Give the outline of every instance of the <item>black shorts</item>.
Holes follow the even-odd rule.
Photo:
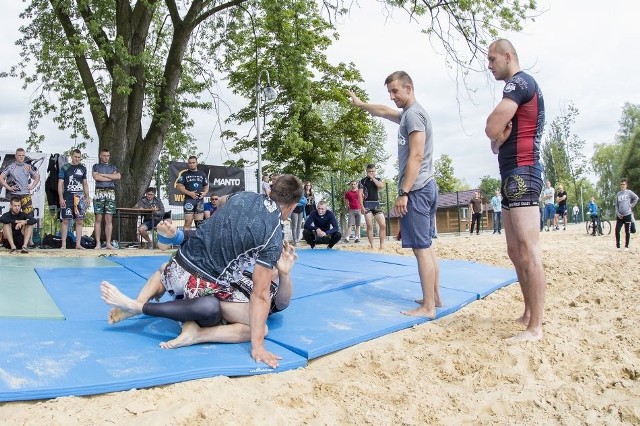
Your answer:
[[[501,188],[502,200],[502,208],[508,210],[512,208],[538,206],[543,184],[542,177],[542,169],[538,166],[521,166],[509,172],[502,176]]]

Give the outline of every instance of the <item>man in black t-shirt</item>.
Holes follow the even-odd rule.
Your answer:
[[[384,188],[384,183],[376,177],[376,166],[373,164],[368,164],[366,168],[367,176],[360,180],[358,185],[360,202],[362,214],[365,216],[365,220],[370,249],[373,249],[373,218],[377,222],[379,230],[380,249],[383,249],[384,241],[386,238],[386,226],[384,214],[381,208],[378,192]]]
[[[559,230],[559,219],[562,218],[563,224],[563,230],[566,230],[567,212],[567,193],[564,189],[562,184],[555,185],[557,189],[556,196],[556,201],[558,205],[556,209],[554,220],[555,230]]]
[[[85,249],[81,245],[82,228],[87,208],[90,206],[91,202],[87,180],[87,171],[84,165],[80,164],[82,157],[80,149],[74,149],[71,154],[71,163],[66,164],[60,169],[58,179],[58,190],[60,205],[60,218],[62,222],[61,227],[62,244],[61,249],[66,249],[66,238],[68,229],[71,221],[75,219],[76,227],[76,249]]]
[[[188,160],[188,170],[181,172],[176,182],[176,189],[181,193],[185,195],[184,206],[184,229],[190,229],[194,220],[197,228],[204,219],[204,198],[207,194],[208,190],[208,178],[203,172],[197,169],[198,162],[196,156],[190,156]]]
[[[10,201],[10,210],[0,217],[0,223],[2,223],[3,239],[3,245],[13,253],[17,252],[17,247],[21,246],[21,253],[28,253],[27,244],[30,240],[33,230],[33,226],[37,220],[31,216],[24,213],[21,209],[21,199],[17,196],[13,196]]]

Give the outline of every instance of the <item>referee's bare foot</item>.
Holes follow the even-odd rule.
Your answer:
[[[142,303],[139,302],[128,297],[122,293],[113,285],[106,281],[103,281],[100,287],[101,297],[106,304],[114,308],[108,313],[108,323],[113,324],[125,319],[142,313]]]
[[[193,321],[188,321],[182,326],[182,330],[179,336],[174,339],[164,342],[160,342],[160,347],[164,349],[174,349],[182,347],[189,346],[200,343],[197,338],[200,327],[197,323]]]
[[[542,339],[543,335],[542,331],[536,331],[526,330],[514,336],[507,339],[506,340],[507,343],[512,344],[523,342],[532,341],[538,341]]]
[[[436,313],[435,309],[428,309],[422,306],[420,307],[406,311],[401,311],[402,314],[409,316],[414,316],[425,317],[433,319],[435,319],[436,315]]]
[[[522,315],[522,316],[516,319],[516,323],[517,322],[525,326],[528,326],[529,324],[529,316]]]
[[[442,301],[439,295],[438,294],[435,298],[435,306],[438,307],[442,307],[443,305]],[[414,299],[415,303],[422,305],[423,303],[423,299]]]

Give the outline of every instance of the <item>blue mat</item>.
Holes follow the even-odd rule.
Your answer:
[[[262,374],[275,371],[265,365],[257,364],[250,356],[250,344],[206,344],[171,350],[164,350],[158,347],[158,343],[171,338],[179,333],[179,325],[173,321],[146,317],[137,321],[126,321],[122,325],[108,326],[105,322],[55,321],[33,320],[28,321],[0,320],[1,329],[12,331],[4,334],[3,343],[0,347],[0,401],[26,400],[75,395],[87,395],[161,385],[195,379],[221,375],[236,376]],[[266,348],[283,357],[278,372],[306,366],[306,359],[268,341]]]
[[[270,331],[267,338],[309,359],[316,358],[356,344],[365,341],[428,321],[428,318],[407,316],[400,312],[418,307],[414,300],[422,295],[420,285],[411,281],[396,279],[385,279],[333,292],[321,294],[293,301],[287,310],[272,316],[268,323]],[[442,288],[441,295],[444,306],[437,309],[437,318],[456,311],[465,305],[478,299],[475,293]],[[314,312],[313,319],[309,319],[309,312]]]
[[[66,320],[0,318],[3,334],[0,350],[0,401],[39,399],[71,395],[86,395],[153,386],[218,375],[235,376],[274,372],[264,364],[256,364],[250,356],[250,344],[207,344],[173,350],[162,350],[157,343],[174,338],[180,331],[177,322],[143,316],[126,320],[114,326],[107,325],[106,318],[109,308],[100,300],[99,285],[102,280],[110,281],[128,295],[134,297],[146,280],[170,256],[112,257],[102,259],[50,259],[26,262],[19,259],[21,268],[34,267],[42,287]],[[379,255],[335,250],[298,250],[299,260],[292,273],[294,281],[294,297],[288,309],[268,318],[270,333],[267,339],[267,349],[284,357],[277,372],[304,366],[308,360],[364,341],[427,321],[423,318],[405,316],[399,312],[417,307],[413,300],[422,296],[414,256]],[[444,306],[437,309],[437,318],[447,315],[499,288],[516,280],[515,271],[465,261],[441,261],[441,293]]]

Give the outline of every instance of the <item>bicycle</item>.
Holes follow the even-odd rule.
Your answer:
[[[595,223],[597,224],[597,235],[610,235],[612,227],[610,221],[604,219],[600,216],[597,216]],[[594,235],[594,223],[591,219],[585,223],[586,227],[586,232],[590,235]]]

